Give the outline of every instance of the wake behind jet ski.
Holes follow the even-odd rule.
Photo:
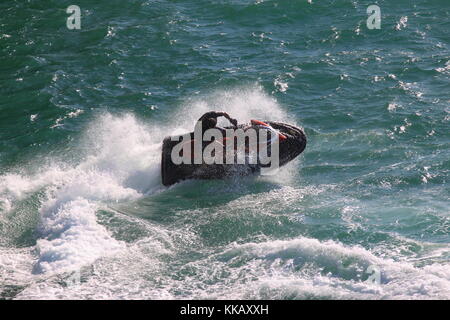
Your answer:
[[[274,167],[282,166],[297,157],[306,148],[306,136],[300,128],[280,122],[252,120],[248,123],[238,125],[237,121],[224,112],[211,111],[203,115],[199,120],[194,131],[180,136],[166,137],[163,141],[161,167],[162,183],[166,186],[188,179],[219,179],[236,175],[263,174]],[[217,127],[217,117],[226,117],[232,125],[224,128]]]

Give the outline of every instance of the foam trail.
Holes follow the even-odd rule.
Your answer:
[[[415,266],[411,263],[378,257],[362,247],[344,245],[334,241],[324,241],[303,237],[287,240],[275,240],[258,243],[233,244],[224,252],[217,255],[215,259],[210,258],[195,265],[202,281],[209,281],[212,270],[222,270],[239,276],[234,284],[230,278],[227,283],[221,283],[206,289],[197,289],[201,286],[187,282],[176,284],[178,289],[191,290],[189,298],[247,299],[309,299],[313,298],[342,299],[446,299],[450,293],[450,273],[447,266],[434,264],[421,268]],[[365,280],[373,272],[367,272],[372,265],[380,272],[380,284]],[[232,291],[229,286],[231,282]]]
[[[148,132],[148,128],[142,125],[131,115],[116,117],[107,114],[96,120],[87,131],[81,145],[88,153],[86,159],[77,165],[55,164],[42,168],[35,175],[7,174],[1,177],[2,186],[0,190],[1,201],[5,211],[14,209],[14,203],[41,189],[45,189],[46,197],[39,210],[41,221],[38,229],[39,237],[36,247],[38,254],[37,260],[33,269],[34,273],[60,272],[80,267],[106,254],[113,253],[123,248],[124,244],[112,238],[104,226],[97,223],[95,214],[98,209],[112,202],[135,199],[152,190],[159,188],[159,139]]]
[[[88,156],[86,160],[74,168],[64,172],[64,183],[48,190],[49,199],[41,208],[42,221],[40,231],[43,238],[38,241],[39,258],[35,268],[35,272],[52,272],[75,268],[93,261],[97,258],[124,248],[124,244],[111,237],[105,228],[96,222],[95,212],[107,203],[135,199],[159,185],[159,172],[157,171],[159,158],[159,144],[143,125],[139,124],[133,116],[114,117],[106,114],[87,131],[85,145],[92,148],[94,153]]]
[[[139,123],[133,115],[114,116],[110,114],[105,114],[94,120],[85,132],[80,144],[80,149],[73,152],[85,154],[79,164],[58,163],[39,168],[34,175],[27,174],[9,173],[0,177],[0,202],[3,211],[13,210],[16,202],[27,197],[34,192],[44,190],[46,196],[39,209],[41,220],[38,230],[39,236],[36,247],[38,255],[33,269],[34,273],[49,273],[66,271],[91,263],[104,255],[117,252],[125,248],[125,244],[115,240],[104,226],[97,223],[96,212],[110,203],[136,199],[144,195],[164,190],[160,182],[160,147],[164,136],[191,131],[194,123],[203,113],[212,110],[225,110],[241,122],[248,121],[253,118],[280,120],[288,118],[273,98],[266,95],[260,87],[248,87],[222,91],[187,101],[171,118],[171,122],[165,125],[145,124]]]

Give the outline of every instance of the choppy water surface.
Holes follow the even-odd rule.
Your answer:
[[[449,115],[450,95],[450,3],[446,1],[377,1],[382,13],[381,30],[366,29],[368,1],[199,0],[57,1],[5,1],[0,6],[0,298],[180,299],[184,298],[331,299],[422,299],[450,297]],[[187,181],[165,189],[160,182],[160,149],[163,136],[186,132],[203,112],[210,110],[225,110],[242,122],[254,118],[286,121],[304,127],[309,139],[305,153],[274,176],[239,178],[223,181]],[[65,9],[73,3],[82,8],[82,30],[67,30]],[[379,285],[366,281],[374,267],[381,272]]]

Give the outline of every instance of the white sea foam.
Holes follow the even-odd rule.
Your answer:
[[[164,257],[170,255],[173,260],[173,248],[169,250],[158,241],[151,240],[137,243],[114,259],[99,260],[94,266],[95,272],[89,276],[87,280],[67,290],[59,285],[50,282],[34,284],[21,293],[18,298],[61,298],[65,299],[82,298],[87,296],[112,299],[196,299],[200,298],[239,299],[306,299],[311,298],[354,299],[448,299],[450,292],[450,272],[445,265],[435,264],[423,267],[414,266],[411,262],[397,261],[376,256],[366,249],[358,246],[349,246],[333,241],[324,241],[303,237],[288,240],[268,240],[260,243],[232,244],[225,247],[222,253],[212,254],[205,257],[185,264],[184,268],[196,276],[178,277],[167,274],[168,264],[164,262]],[[374,266],[380,273],[380,283],[373,283],[366,280],[371,273],[369,266]]]
[[[8,173],[0,177],[0,203],[2,211],[14,210],[15,203],[37,191],[43,192],[46,196],[41,203],[39,211],[41,218],[38,230],[39,237],[36,247],[38,253],[33,270],[35,274],[62,272],[78,268],[108,254],[115,253],[126,247],[123,243],[114,239],[105,227],[96,221],[96,212],[111,203],[136,199],[146,194],[164,190],[160,182],[160,153],[161,141],[165,135],[190,131],[194,122],[205,112],[211,110],[225,110],[241,122],[248,121],[253,118],[278,120],[287,118],[275,100],[264,94],[261,88],[248,87],[215,92],[214,94],[187,101],[174,116],[171,123],[166,126],[139,123],[133,115],[114,116],[106,113],[92,122],[85,132],[78,149],[72,153],[82,153],[83,159],[75,164],[57,162],[43,167],[38,164],[34,174],[18,173]]]
[[[31,282],[35,277],[31,272],[33,265],[33,256],[32,249],[28,248],[0,248],[0,289],[4,286],[8,286],[21,285],[25,283]]]
[[[209,268],[219,269],[239,275],[235,284],[231,279],[227,279],[227,283],[232,283],[233,291],[224,283],[219,283],[204,290],[199,290],[192,286],[191,294],[197,298],[248,299],[306,299],[311,298],[356,299],[448,299],[450,292],[450,272],[446,265],[435,264],[421,268],[407,262],[400,262],[375,256],[370,251],[358,246],[348,246],[332,241],[322,241],[303,237],[294,239],[268,241],[259,243],[236,244],[217,257],[220,263],[210,261],[206,263],[213,265],[208,268],[197,264],[199,269],[203,271],[204,280],[208,279]],[[380,271],[380,283],[369,282],[365,279],[372,273],[370,266]],[[191,287],[188,283],[182,284]]]
[[[406,27],[407,25],[408,17],[406,16],[402,16],[398,23],[397,24],[395,28],[396,30],[400,30]]]
[[[88,130],[81,145],[83,149],[87,149],[87,157],[77,165],[55,164],[39,169],[35,175],[7,174],[1,177],[0,195],[4,210],[13,210],[15,202],[38,190],[43,189],[47,195],[40,208],[41,222],[39,226],[39,238],[36,246],[38,254],[34,269],[35,273],[59,272],[77,268],[102,256],[123,248],[123,244],[115,240],[103,226],[97,223],[95,214],[97,210],[108,203],[133,199],[160,187],[158,166],[159,158],[159,137],[152,136],[146,127],[142,125],[131,115],[116,117],[107,114],[96,120]]]
[[[237,248],[273,266],[279,263],[282,268],[274,267],[275,272],[270,272],[258,285],[261,290],[264,286],[271,288],[284,287],[289,291],[300,293],[299,297],[308,297],[308,291],[310,295],[322,295],[337,298],[372,298],[399,299],[422,298],[448,298],[450,293],[450,273],[446,265],[433,265],[422,268],[415,267],[411,263],[394,261],[394,260],[376,257],[366,249],[356,246],[348,247],[332,241],[321,242],[315,239],[302,238],[286,241],[279,240],[260,244],[249,244],[243,245]],[[359,280],[371,265],[378,267],[381,272],[381,283],[376,285]],[[297,276],[295,270],[299,266],[306,266],[310,261],[323,270],[331,270],[326,274],[313,274]],[[293,278],[300,281],[299,283],[289,282]],[[309,282],[309,286],[303,285]]]

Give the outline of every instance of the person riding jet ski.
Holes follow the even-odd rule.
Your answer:
[[[230,117],[228,113],[221,111],[210,111],[200,117],[194,131],[181,135],[165,137],[162,144],[161,163],[161,169],[162,185],[169,186],[185,179],[221,179],[235,175],[264,174],[273,167],[277,168],[284,165],[294,159],[305,149],[307,141],[303,129],[286,123],[267,120],[252,120],[248,123],[238,124],[237,120]],[[231,139],[226,135],[229,131],[242,130],[246,132],[251,129],[259,134],[263,130],[271,133],[265,141],[258,141],[256,148],[258,162],[254,163],[247,162],[241,163],[222,163],[218,162],[206,163],[203,151],[208,146],[227,147],[229,142],[238,155],[241,150],[236,150],[236,137],[232,135]],[[209,129],[217,129],[221,132],[223,137],[217,140],[212,136],[213,140],[203,141],[204,133]],[[269,146],[267,157],[268,162],[262,162],[259,151],[261,146]],[[232,125],[222,128],[217,126],[217,120],[220,116],[228,119]],[[255,149],[250,150],[247,156],[247,142],[245,139],[245,160],[251,160]],[[272,145],[275,141],[278,151],[272,154]],[[200,140],[200,150],[194,148]],[[213,157],[219,149],[213,148]],[[199,124],[202,131],[200,137],[198,128]],[[195,161],[200,153],[200,162]],[[205,155],[209,156],[209,149]]]
[[[221,111],[210,111],[201,116],[198,121],[202,123],[202,136],[206,130],[214,128],[219,129],[224,135],[226,130],[220,127],[217,127],[217,118],[222,117],[222,116],[226,118],[230,121],[231,124],[236,127],[238,123],[236,119],[230,117],[228,113]]]

